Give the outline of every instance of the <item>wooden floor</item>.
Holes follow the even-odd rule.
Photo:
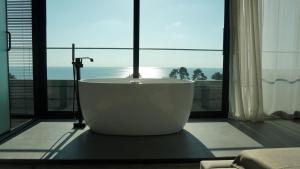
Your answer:
[[[191,120],[185,127],[183,131],[175,134],[160,136],[134,137],[98,135],[90,132],[88,128],[81,130],[72,130],[72,122],[68,121],[43,121],[5,142],[1,143],[0,148],[0,163],[15,164],[15,162],[28,164],[28,161],[34,164],[70,162],[72,165],[76,162],[82,163],[87,162],[125,162],[134,163],[138,162],[155,163],[171,163],[175,162],[184,163],[190,163],[193,168],[197,168],[199,161],[206,159],[232,159],[241,151],[246,149],[265,148],[294,147],[300,147],[300,120],[291,121],[287,120],[268,120],[260,123],[242,122],[224,119],[203,119],[199,120]]]

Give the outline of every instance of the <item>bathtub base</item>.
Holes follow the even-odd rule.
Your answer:
[[[168,135],[178,133],[182,131],[184,129],[181,129],[174,131],[155,132],[148,132],[150,133],[142,132],[110,132],[98,130],[94,130],[90,128],[90,131],[96,134],[102,135],[119,136],[151,136]]]
[[[91,129],[90,129],[93,133],[101,135],[119,136],[152,136],[167,135],[168,135],[177,133],[183,130],[181,129],[177,131],[162,132],[158,132],[144,133],[146,132],[140,133],[134,133],[136,132],[129,133],[125,133],[113,132],[109,132],[95,131]]]

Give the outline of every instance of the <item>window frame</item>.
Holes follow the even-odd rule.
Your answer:
[[[35,102],[36,114],[38,118],[73,118],[73,111],[48,111],[47,84],[47,62],[46,64],[47,57],[46,34],[46,22],[47,18],[46,13],[46,0],[41,0],[39,5],[39,9],[33,8],[38,10],[32,14],[41,13],[43,15],[35,16],[37,21],[33,23],[40,23],[33,25],[33,30],[36,36],[33,36],[33,56],[35,60],[34,65],[34,74],[35,98]],[[191,118],[227,118],[229,109],[229,43],[229,6],[230,0],[224,0],[224,19],[223,42],[223,72],[222,95],[222,107],[221,111],[192,111],[190,117]],[[133,57],[133,77],[138,77],[139,69],[139,51],[141,50],[139,46],[140,36],[140,0],[134,0],[133,17]],[[37,2],[33,1],[33,5]]]

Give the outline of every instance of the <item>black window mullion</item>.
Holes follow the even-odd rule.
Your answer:
[[[46,43],[46,0],[40,0],[38,1],[32,1],[32,30],[33,64],[33,70],[34,92],[34,103],[35,117],[39,118],[46,112],[48,111],[47,98],[48,100],[47,93],[47,66]]]
[[[134,22],[133,31],[133,78],[139,78],[139,45],[140,35],[139,37],[140,29],[140,0],[134,0],[134,10],[133,17],[134,19],[133,24]]]
[[[223,46],[223,77],[222,96],[222,116],[224,117],[228,117],[229,109],[229,58],[230,60],[229,55],[230,40],[229,36],[230,34],[229,28],[230,30],[229,21],[230,17],[229,16],[229,12],[230,0],[225,0],[224,13],[224,19]]]

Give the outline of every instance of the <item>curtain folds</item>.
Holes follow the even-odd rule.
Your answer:
[[[263,96],[264,112],[268,115],[273,115],[288,118],[300,117],[300,0],[263,0],[263,37],[262,50]]]
[[[229,117],[240,120],[260,121],[263,120],[264,115],[263,110],[262,83],[262,61],[261,56],[262,36],[261,32],[262,24],[261,16],[262,8],[262,0],[231,0],[230,3],[230,61],[229,98],[230,106]]]

